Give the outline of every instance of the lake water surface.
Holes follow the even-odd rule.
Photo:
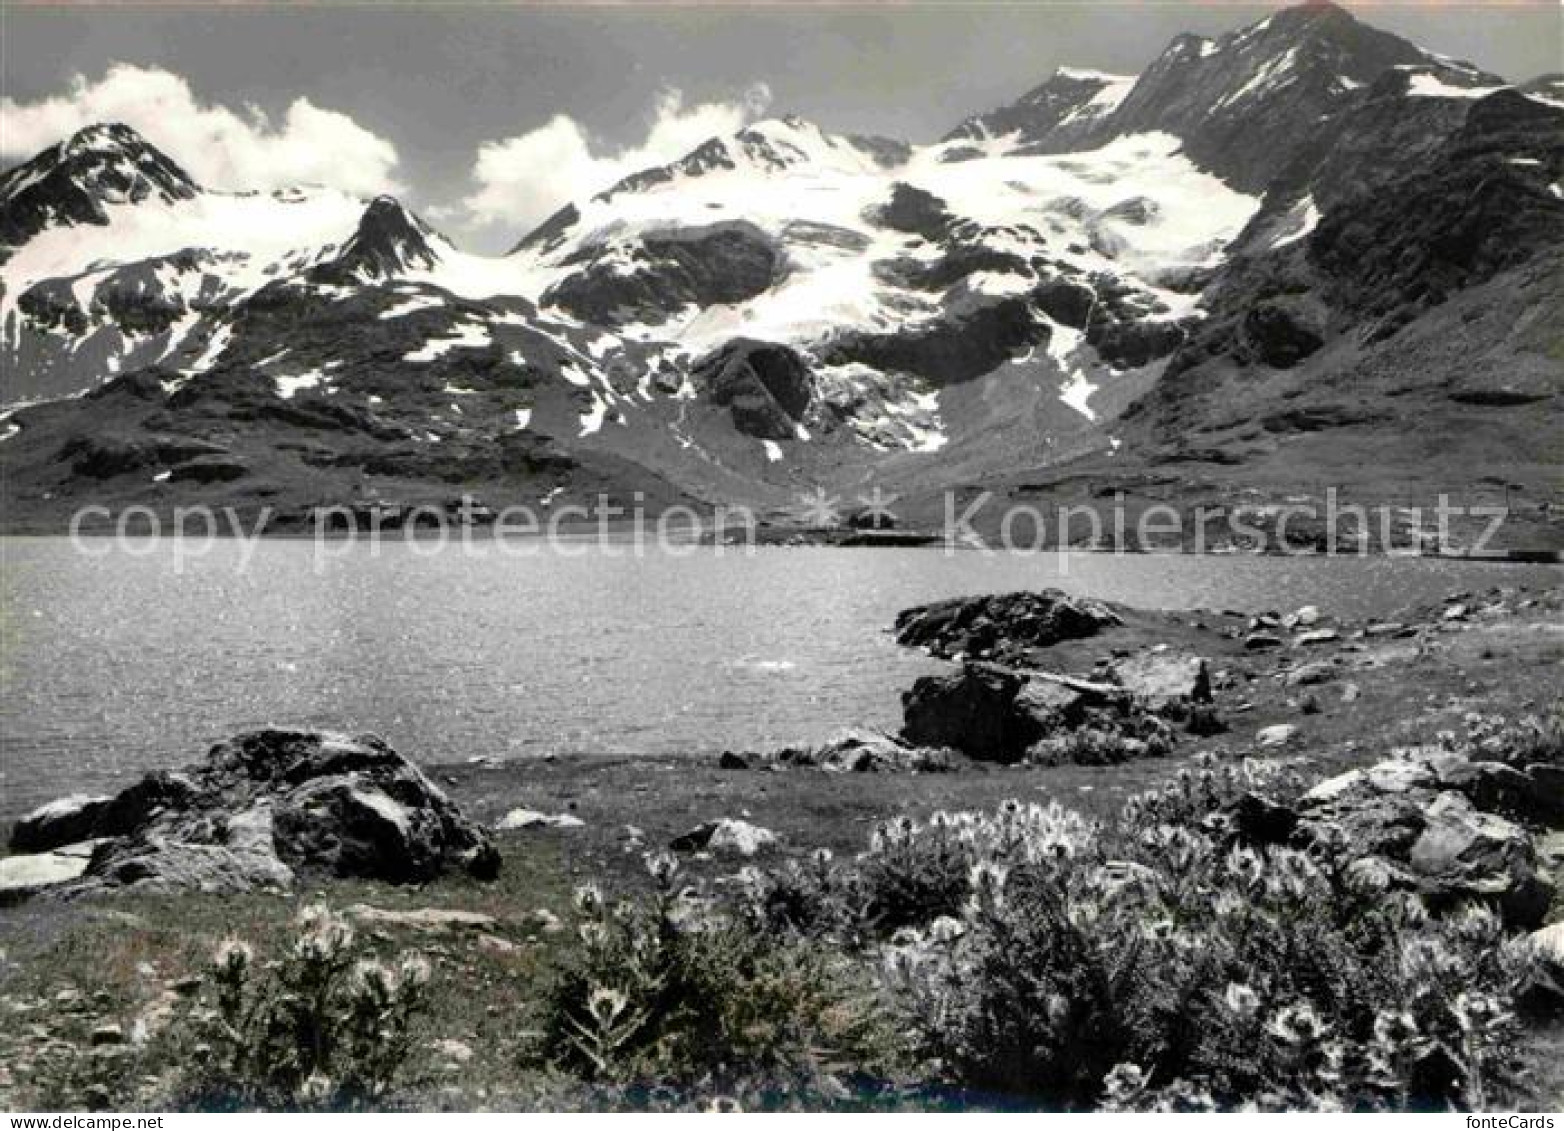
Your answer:
[[[182,764],[235,730],[272,723],[374,731],[425,764],[568,753],[706,753],[823,737],[846,724],[897,726],[900,690],[937,663],[896,647],[885,633],[898,609],[960,594],[1050,586],[1147,607],[1289,609],[1308,602],[1341,616],[1380,615],[1463,588],[1564,582],[1558,567],[1514,567],[1422,559],[950,554],[938,549],[772,548],[631,556],[629,546],[538,548],[528,557],[452,551],[423,557],[404,544],[333,546],[322,571],[310,541],[224,542],[174,574],[171,542],[136,557],[105,542],[88,558],[61,537],[0,539],[0,811],[11,813],[74,790],[108,791],[149,767]],[[237,569],[241,554],[254,550],[248,570]]]

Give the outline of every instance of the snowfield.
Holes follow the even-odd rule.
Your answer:
[[[309,191],[237,194],[205,191],[186,201],[107,204],[108,225],[64,225],[47,228],[26,242],[5,264],[6,292],[0,299],[0,315],[7,314],[19,295],[33,284],[48,279],[80,276],[105,268],[173,254],[191,248],[214,252],[214,271],[235,294],[259,288],[283,271],[298,271],[321,258],[354,233],[366,202],[346,193],[316,188]]]
[[[584,249],[613,249],[614,271],[634,271],[629,251],[640,236],[740,219],[755,225],[785,248],[789,272],[781,283],[745,303],[690,308],[662,323],[620,326],[621,339],[666,344],[677,358],[694,359],[740,335],[805,349],[846,330],[897,332],[937,319],[943,310],[940,294],[891,285],[876,270],[888,261],[937,262],[945,251],[930,240],[876,225],[869,218],[902,183],[932,194],[989,249],[1052,259],[1080,272],[1113,274],[1161,304],[1170,320],[1193,313],[1197,298],[1160,288],[1154,280],[1171,268],[1213,265],[1259,207],[1260,201],[1195,168],[1173,136],[1158,132],[1121,137],[1094,151],[1045,156],[1014,155],[1005,137],[981,142],[982,157],[947,161],[953,142],[913,149],[906,160],[890,165],[860,145],[793,118],[762,122],[723,142],[733,167],[680,171],[652,184],[608,192],[576,205],[581,216],[558,245],[491,259],[446,250],[437,266],[408,276],[473,300],[515,295],[535,301],[576,270]],[[980,299],[1023,294],[1039,281],[1029,273],[982,271],[960,284]],[[893,416],[870,430],[882,444],[888,430],[917,450],[934,450],[943,442],[936,422],[896,428]],[[1065,403],[1092,419],[1087,401],[1094,386],[1074,368],[1061,373],[1070,390]],[[612,335],[602,335],[588,346],[593,363],[617,353]],[[601,426],[595,410],[582,421],[585,435]],[[566,378],[584,387],[592,383],[584,373],[567,372]],[[1116,80],[1111,98],[1122,98],[1130,80]]]
[[[958,311],[1022,297],[1040,282],[1036,262],[1080,279],[1109,274],[1143,297],[1151,319],[1177,319],[1193,313],[1198,298],[1161,288],[1156,281],[1170,269],[1211,265],[1260,204],[1196,168],[1170,134],[1125,135],[1095,150],[1047,156],[1019,154],[1017,139],[1003,136],[907,148],[834,135],[790,117],[763,121],[701,146],[696,155],[576,202],[577,218],[552,240],[502,256],[472,256],[411,218],[434,261],[413,266],[393,248],[394,278],[341,283],[318,276],[303,284],[326,301],[348,299],[363,286],[387,286],[393,297],[376,316],[387,322],[446,308],[456,317],[402,354],[406,362],[434,364],[458,350],[488,347],[504,326],[524,326],[561,347],[563,380],[591,394],[579,416],[579,436],[599,434],[612,411],[694,395],[686,380],[676,392],[653,392],[649,366],[629,401],[607,376],[633,351],[684,366],[739,336],[786,344],[809,354],[844,332],[892,334],[933,326]],[[354,239],[368,202],[334,191],[304,189],[255,195],[198,191],[190,199],[106,205],[109,225],[53,225],[25,243],[7,264],[0,317],[9,351],[49,349],[65,368],[88,341],[108,358],[106,377],[126,365],[161,363],[177,371],[174,389],[215,366],[232,340],[232,326],[210,316],[268,284],[331,262]],[[590,261],[606,274],[629,278],[647,268],[643,238],[741,220],[774,244],[786,265],[781,280],[745,302],[696,306],[605,330],[545,302],[543,296]],[[880,450],[936,451],[948,441],[934,394],[899,376],[856,365],[816,371],[823,399],[836,399],[859,442]],[[1095,420],[1089,401],[1105,369],[1079,335],[1051,323],[1060,399],[1082,417]],[[122,332],[101,295],[133,278],[185,311],[159,336]],[[63,280],[87,332],[33,322],[15,306],[22,291],[49,278]],[[930,193],[948,221],[942,233],[913,234],[888,226],[879,215],[897,192]],[[905,273],[937,269],[959,246],[985,253],[990,261],[941,288],[909,282]],[[1094,117],[1111,112],[1135,84],[1133,77],[1090,74],[1106,84],[1078,113]],[[279,398],[329,388],[317,372],[271,374]],[[541,318],[509,309],[452,311],[449,296],[494,304],[518,298],[538,306]],[[507,360],[521,368],[527,359],[511,350]]]

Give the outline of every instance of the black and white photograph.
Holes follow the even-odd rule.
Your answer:
[[[1136,1124],[1177,1113],[1417,1114],[1451,1128],[1551,1131],[1564,1108],[1564,7],[1556,0],[1105,0],[0,0],[0,1104],[11,1128],[179,1129],[237,1112],[360,1121],[403,1113],[1107,1114]]]

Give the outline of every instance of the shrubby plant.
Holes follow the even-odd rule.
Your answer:
[[[1520,1029],[1511,1007],[1525,975],[1526,952],[1503,940],[1498,917],[1475,906],[1438,921],[1413,897],[1389,893],[1340,846],[1311,855],[1291,848],[1252,849],[1239,844],[1221,813],[1242,777],[1206,766],[1161,791],[1131,800],[1117,824],[1087,832],[1057,816],[1017,824],[1014,815],[956,817],[982,827],[1028,828],[1028,841],[973,864],[968,898],[957,917],[937,920],[888,951],[887,971],[914,1008],[930,1059],[957,1085],[1067,1108],[1408,1108],[1485,1105],[1516,1082]]]
[[[204,981],[200,1010],[193,1016],[194,1046],[185,1064],[184,1106],[342,1109],[364,1106],[384,1098],[413,1047],[415,1024],[425,1009],[432,967],[422,955],[409,954],[393,967],[361,956],[348,923],[318,904],[300,912],[294,946],[274,961],[261,963],[250,944],[231,938],[218,946]]]
[[[869,882],[859,869],[840,867],[830,849],[816,849],[802,860],[790,860],[769,869],[747,868],[740,873],[742,897],[738,911],[756,930],[772,934],[818,938],[829,936],[858,950],[870,937],[876,910],[869,907]]]
[[[1289,773],[1202,760],[1163,789],[1131,798],[1117,819],[1099,826],[1060,806],[1010,802],[989,813],[936,814],[924,823],[902,819],[880,826],[865,854],[844,866],[821,860],[752,879],[747,891],[758,920],[878,955],[894,999],[906,1004],[929,1071],[946,1084],[983,1099],[1067,1108],[1207,1109],[1240,1107],[1401,1109],[1487,1105],[1516,1084],[1521,1029],[1511,1009],[1528,961],[1522,947],[1504,940],[1497,917],[1475,906],[1438,920],[1414,897],[1387,892],[1372,870],[1357,866],[1348,845],[1324,845],[1316,852],[1244,846],[1231,817],[1240,796],[1259,789],[1284,800],[1301,787]]]
[[[35,1051],[25,1069],[18,1065],[11,1066],[15,1076],[26,1075],[26,1082],[20,1090],[22,1110],[53,1111],[101,1111],[150,1108],[159,1100],[156,1051],[144,1046],[121,1044],[91,1045],[89,1034],[77,1032],[69,1039],[50,1039]]]
[[[1564,765],[1564,699],[1560,699],[1546,714],[1512,717],[1472,713],[1464,719],[1466,734],[1460,738],[1450,732],[1440,736],[1446,745],[1471,749],[1475,756],[1492,759],[1520,768],[1536,764]]]
[[[1149,757],[1164,757],[1171,753],[1173,740],[1171,727],[1161,719],[1147,715],[1134,723],[1111,728],[1084,726],[1040,740],[1027,750],[1026,762],[1036,765],[1113,765]]]
[[[591,885],[575,893],[580,945],[557,972],[541,1003],[541,1037],[525,1054],[529,1063],[549,1065],[611,1090],[619,1099],[637,1095],[648,1105],[686,1106],[694,1099],[726,1098],[747,1107],[853,1102],[862,1082],[883,1080],[892,1072],[899,1044],[876,983],[864,969],[825,948],[765,933],[750,917],[715,913],[698,890],[677,890],[678,861],[665,852],[645,858],[657,890],[649,901],[610,903]]]

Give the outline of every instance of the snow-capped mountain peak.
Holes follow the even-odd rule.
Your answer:
[[[854,175],[895,167],[907,161],[911,149],[905,143],[889,139],[830,133],[814,123],[792,115],[761,120],[744,127],[731,134],[711,137],[678,160],[631,174],[595,196],[592,203],[606,203],[630,193],[646,192],[674,182],[716,173],[729,173],[742,169],[761,175],[805,167],[818,171]],[[545,229],[551,230],[562,221],[558,214],[521,242],[523,246],[536,243]]]
[[[186,172],[132,128],[122,123],[99,123],[80,130],[59,147],[55,162],[55,171],[68,174],[83,191],[91,192],[103,203],[135,202],[153,195],[166,202],[189,198],[201,190]],[[8,194],[0,190],[0,201],[8,199]]]
[[[1130,91],[1136,80],[1135,76],[1118,75],[1083,68],[1059,67],[1048,79],[1011,104],[994,111],[969,118],[944,138],[948,142],[1004,138],[1020,153],[1060,152],[1091,136]],[[951,160],[976,155],[977,150],[952,149]]]
[[[853,174],[864,173],[895,167],[907,159],[910,150],[904,144],[889,140],[830,133],[811,121],[791,115],[759,121],[734,134],[734,141],[743,157],[757,168],[777,170],[803,165]]]
[[[107,207],[150,200],[167,203],[191,199],[201,191],[198,185],[175,163],[126,124],[106,123],[85,127],[69,138],[0,176],[0,256],[51,224],[107,224]]]
[[[0,177],[0,260],[5,268],[0,298],[0,336],[10,397],[73,394],[131,368],[158,363],[184,364],[185,351],[204,357],[202,321],[281,275],[304,270],[332,253],[353,234],[365,204],[348,194],[322,189],[237,193],[205,189],[131,127],[109,122],[85,128]]]
[[[321,270],[352,277],[365,282],[396,277],[412,271],[433,269],[450,250],[450,243],[429,225],[408,211],[394,197],[382,195],[371,202],[360,219],[357,230],[331,262],[322,266]]]
[[[1213,39],[1180,35],[1153,61],[1105,125],[1112,134],[1164,130],[1180,137],[1196,162],[1238,187],[1252,191],[1262,189],[1296,157],[1324,143],[1340,114],[1380,77],[1398,67],[1423,66],[1465,74],[1470,65],[1441,60],[1406,40],[1363,23],[1344,9],[1330,3],[1310,3],[1278,11],[1258,22]]]
[[[1255,24],[1221,38],[1206,49],[1206,57],[1235,51],[1255,74],[1252,90],[1275,78],[1296,74],[1298,81],[1323,83],[1327,91],[1338,94],[1368,85],[1391,68],[1417,66],[1443,73],[1462,75],[1474,85],[1502,82],[1466,62],[1428,52],[1412,43],[1363,23],[1339,5],[1321,2],[1284,9]]]

